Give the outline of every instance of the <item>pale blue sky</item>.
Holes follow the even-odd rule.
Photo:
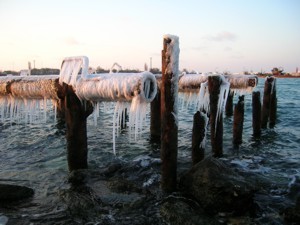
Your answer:
[[[180,69],[186,68],[203,72],[228,70],[232,72],[240,72],[244,70],[263,71],[269,72],[275,66],[281,66],[288,72],[293,72],[300,64],[300,0],[188,0],[182,1],[174,0],[50,0],[0,0],[0,70],[15,70],[26,69],[28,61],[34,62],[37,68],[46,67],[59,68],[62,58],[70,56],[85,55],[89,57],[91,66],[109,68],[116,61],[125,68],[136,68],[143,69],[145,63],[149,64],[151,56],[153,67],[161,67],[160,53],[162,48],[162,39],[164,34],[173,34],[179,36],[180,46]]]

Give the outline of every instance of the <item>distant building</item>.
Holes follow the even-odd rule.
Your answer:
[[[20,72],[20,76],[29,76],[30,74],[30,70],[21,70]]]

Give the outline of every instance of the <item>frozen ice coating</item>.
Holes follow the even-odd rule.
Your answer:
[[[168,35],[164,35],[164,39],[168,39],[172,41],[167,45],[166,54],[166,58],[170,58],[171,63],[167,63],[167,65],[165,73],[173,74],[172,82],[171,87],[172,90],[174,95],[174,101],[175,99],[173,110],[173,115],[178,127],[178,92],[179,64],[179,55],[180,51],[179,46],[179,37],[178,37],[174,35],[166,34]]]
[[[258,77],[255,75],[225,75],[226,80],[230,83],[230,90],[241,95],[247,93],[252,93],[253,89],[257,86],[258,82]]]
[[[157,86],[155,77],[152,73],[148,72],[144,72],[142,73],[126,73],[104,74],[100,74],[91,76],[87,76],[87,79],[81,79],[77,82],[76,89],[76,93],[78,97],[82,100],[101,101],[132,101],[135,96],[139,95],[143,101],[150,102],[155,98],[157,90]]]
[[[203,150],[205,148],[206,142],[206,138],[208,123],[209,119],[208,121],[208,117],[206,113],[200,112],[202,118],[203,116],[205,119],[205,130],[204,137],[200,144],[200,146]]]
[[[200,88],[201,84],[207,81],[208,77],[207,75],[203,74],[184,74],[184,75],[180,77],[179,82],[179,91],[184,92],[189,92],[198,91]]]
[[[207,81],[203,83],[201,83],[201,85],[198,96],[198,106],[200,111],[204,110],[208,113],[210,109],[209,106],[209,94],[208,87],[208,83]]]
[[[89,61],[87,57],[85,56],[79,56],[77,57],[68,57],[64,59],[61,66],[59,82],[60,84],[65,83],[71,85],[75,88],[76,88],[76,83],[77,81],[80,77],[85,78],[88,74],[88,69]]]
[[[230,84],[230,89],[236,92],[249,93],[251,93],[253,89],[257,86],[258,79],[257,76],[253,75],[223,75]],[[206,82],[208,78],[212,74],[185,74],[179,78],[179,91],[182,92],[187,92],[198,91],[202,83]]]
[[[218,102],[218,108],[216,116],[216,120],[219,119],[222,114],[222,113],[225,109],[226,104],[229,92],[230,84],[230,83],[226,81],[225,77],[222,75],[218,75],[221,77],[222,83],[220,86],[220,90]],[[217,123],[216,124],[217,126]]]
[[[52,75],[54,76],[32,76],[7,78],[0,78],[0,95],[7,95],[9,94],[15,97],[21,98],[42,99],[45,97],[51,99],[58,99],[58,76]]]

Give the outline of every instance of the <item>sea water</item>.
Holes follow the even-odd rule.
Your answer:
[[[223,159],[239,169],[260,174],[274,181],[274,184],[281,184],[282,189],[274,189],[270,196],[275,198],[279,197],[284,201],[294,201],[293,197],[287,197],[284,193],[289,190],[300,177],[300,79],[277,79],[277,92],[278,104],[276,127],[264,129],[260,138],[253,138],[252,133],[252,94],[245,94],[245,112],[243,138],[243,142],[238,149],[232,147],[232,117],[224,117],[224,138],[223,143],[224,155]],[[46,122],[29,124],[12,122],[8,119],[0,120],[0,182],[30,186],[36,191],[33,201],[34,205],[28,210],[26,216],[30,216],[30,209],[34,213],[39,212],[39,207],[47,202],[51,202],[51,196],[56,194],[66,183],[68,174],[65,132],[64,124],[54,118],[54,115],[49,115]],[[96,169],[105,166],[117,159],[129,162],[139,158],[152,157],[159,161],[159,145],[153,145],[150,140],[150,116],[149,109],[143,129],[139,134],[139,138],[135,140],[129,140],[129,129],[122,129],[116,139],[116,156],[113,152],[113,118],[114,110],[113,103],[106,103],[106,105],[99,104],[99,116],[95,127],[95,118],[91,115],[88,119],[87,131],[89,152],[88,159],[89,169]],[[179,104],[178,108],[179,118],[178,149],[178,162],[182,164],[191,165],[191,147],[193,116],[196,111],[192,104],[186,107]],[[206,145],[206,156],[211,154],[209,130]],[[264,79],[260,79],[256,90],[261,91],[261,99],[263,94]],[[235,96],[233,101],[237,102],[239,97]]]

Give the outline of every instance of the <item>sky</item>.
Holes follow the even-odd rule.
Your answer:
[[[89,59],[90,65],[95,68],[99,66],[108,69],[116,62],[124,68],[144,70],[145,62],[149,65],[152,58],[152,67],[161,68],[161,53],[164,34],[171,34],[179,37],[180,56],[179,68],[204,72],[222,72],[226,71],[235,72],[249,71],[260,72],[270,72],[273,67],[281,67],[287,72],[294,72],[300,65],[300,0],[169,0],[25,0],[0,0],[0,71],[28,69],[28,61],[37,68],[60,68],[61,62],[65,57],[86,55]]]

